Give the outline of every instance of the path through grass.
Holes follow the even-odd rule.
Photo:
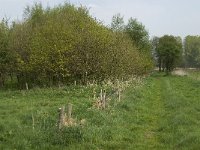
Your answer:
[[[135,149],[194,149],[200,149],[200,127],[199,129],[200,121],[200,101],[200,82],[185,77],[171,76],[169,77],[157,75],[156,76],[149,78],[145,87],[140,90],[141,97],[137,98],[137,102],[133,104],[135,108],[134,117],[132,118],[138,118],[136,122],[136,119],[133,124],[137,127],[133,134],[137,134],[136,142],[137,143],[133,144]],[[127,98],[131,100],[131,90]]]

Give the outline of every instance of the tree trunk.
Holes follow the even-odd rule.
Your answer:
[[[4,81],[2,73],[0,73],[0,87],[2,88],[4,85]]]
[[[161,72],[161,65],[162,67],[161,63],[161,59],[159,57],[159,65],[158,63],[159,67],[159,72]]]

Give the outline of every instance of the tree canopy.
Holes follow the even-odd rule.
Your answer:
[[[0,67],[1,77],[3,73],[8,78],[9,76],[16,77],[18,85],[23,89],[27,82],[30,86],[40,85],[38,86],[49,86],[61,84],[68,84],[75,80],[78,80],[83,83],[91,80],[100,81],[107,79],[113,80],[126,77],[145,73],[152,68],[151,60],[147,62],[144,56],[140,53],[138,44],[134,43],[128,34],[123,31],[118,32],[122,26],[123,20],[119,15],[113,18],[113,30],[105,26],[100,22],[90,16],[89,11],[84,7],[76,7],[68,3],[53,8],[43,8],[41,4],[36,4],[30,7],[27,7],[24,12],[24,20],[15,22],[9,27],[2,21],[0,31],[0,60],[2,65]],[[5,62],[9,66],[5,67]],[[2,78],[2,82],[6,79]],[[120,25],[120,28],[116,27]]]
[[[168,35],[164,35],[164,36],[158,39],[159,40],[154,39],[154,41],[157,59],[159,67],[160,72],[162,68],[163,72],[164,70],[168,72],[172,71],[175,68],[179,61],[182,55],[182,45],[181,41],[179,37],[170,36]]]
[[[134,43],[135,44],[136,44],[140,51],[149,51],[150,49],[150,44],[148,31],[146,30],[144,25],[141,23],[137,21],[137,19],[130,18],[127,25],[126,25],[125,29],[128,34]]]
[[[198,67],[199,69],[200,65],[200,36],[187,36],[184,41],[185,57],[185,61],[187,62],[185,62],[187,67]]]

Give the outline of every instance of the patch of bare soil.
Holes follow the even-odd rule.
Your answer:
[[[183,69],[177,69],[173,71],[172,74],[174,75],[183,76],[187,76],[189,74]]]

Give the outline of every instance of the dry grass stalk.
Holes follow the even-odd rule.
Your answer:
[[[77,123],[76,119],[70,118],[65,118],[64,126],[68,127],[72,126],[76,126],[77,124]]]
[[[77,124],[77,119],[72,118],[72,104],[69,103],[66,107],[67,108],[66,111],[67,109],[67,114],[65,113],[65,109],[64,105],[62,108],[59,108],[59,120],[58,124],[60,130],[61,129],[64,127],[67,127],[80,125],[82,126],[86,124],[86,120],[84,119],[83,119],[78,123]]]
[[[82,119],[80,122],[80,125],[83,126],[86,124],[86,119]]]
[[[94,107],[98,109],[101,109],[102,107],[102,103],[100,99],[98,99],[94,102],[93,107]]]
[[[95,99],[95,101],[93,105],[93,107],[97,108],[98,109],[105,109],[106,107],[106,91],[101,89],[100,96],[99,98]]]

